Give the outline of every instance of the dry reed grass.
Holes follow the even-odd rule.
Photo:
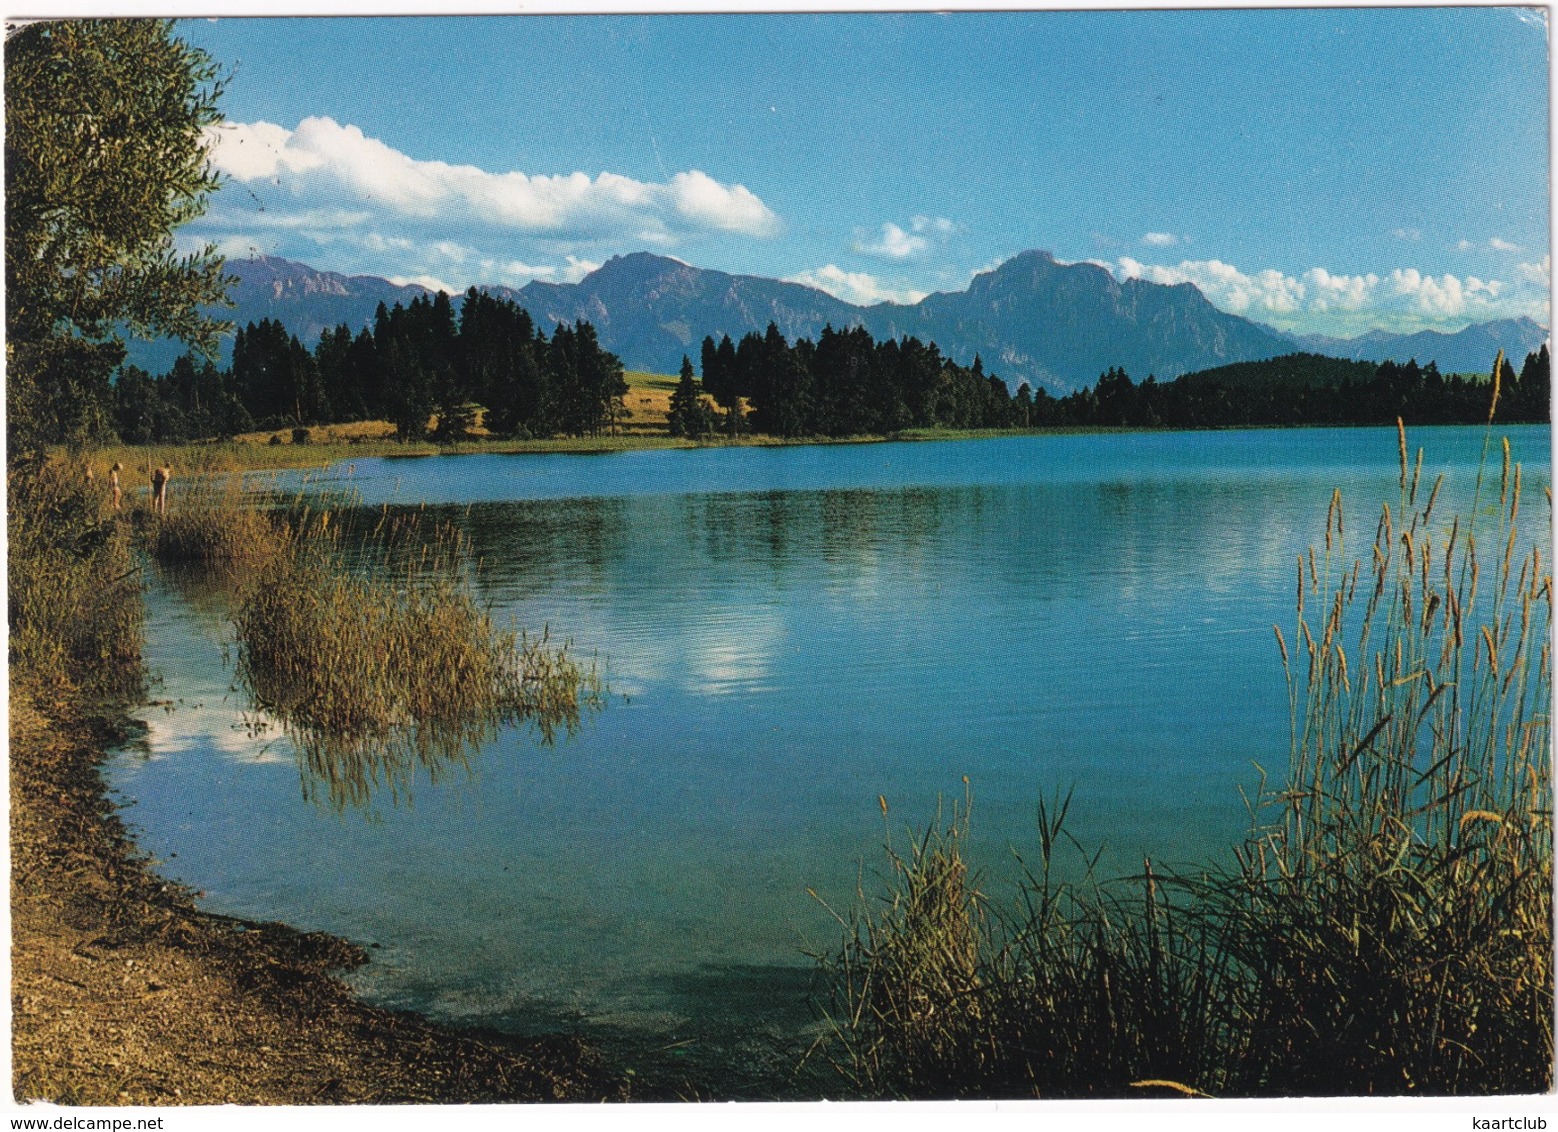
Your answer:
[[[545,744],[579,727],[582,710],[599,706],[604,689],[594,666],[583,667],[544,633],[538,639],[497,625],[473,597],[463,576],[469,562],[465,542],[451,526],[422,524],[420,512],[393,516],[385,508],[373,530],[358,531],[341,522],[340,511],[304,509],[290,517],[291,549],[266,567],[244,593],[234,617],[239,643],[238,673],[257,710],[280,721],[297,746],[303,764],[305,793],[322,797],[335,807],[366,804],[381,787],[397,802],[407,798],[418,767],[435,780],[451,767],[468,768],[470,755],[505,725],[528,724]]]
[[[38,465],[12,465],[7,472],[9,658],[13,690],[26,689],[52,701],[78,692],[92,698],[129,699],[140,693],[144,676],[140,659],[143,617],[139,581],[125,530],[107,512],[106,487],[86,478],[83,464],[58,457]]]
[[[1162,1093],[1234,1095],[1543,1093],[1552,1087],[1553,1043],[1550,577],[1538,537],[1521,536],[1522,472],[1504,444],[1496,503],[1480,469],[1467,515],[1436,515],[1443,482],[1425,486],[1401,428],[1399,500],[1383,508],[1363,559],[1347,557],[1341,496],[1332,497],[1321,543],[1298,560],[1294,644],[1278,629],[1277,644],[1288,679],[1293,740],[1284,784],[1252,800],[1252,830],[1230,863],[1191,873],[1096,880],[1085,851],[1082,882],[1061,882],[1052,861],[1066,843],[1066,798],[1040,808],[1038,868],[1026,873],[1011,911],[994,908],[969,880],[963,856],[968,811],[932,825],[907,858],[888,850],[887,896],[850,914],[841,951],[824,958],[826,1032],[819,1048],[857,1095],[1087,1096]]]
[[[256,728],[275,718],[295,741],[303,768],[305,793],[322,793],[335,807],[365,803],[383,785],[397,802],[407,794],[415,767],[435,777],[452,765],[468,766],[469,755],[506,724],[529,724],[545,744],[579,726],[582,710],[602,704],[603,684],[593,666],[582,667],[544,632],[539,639],[495,625],[469,591],[469,549],[453,527],[425,522],[425,513],[365,512],[346,499],[309,502],[304,496],[282,501],[247,490],[237,474],[188,476],[164,517],[139,508],[131,516],[152,559],[194,599],[210,599],[231,617],[238,636],[238,676],[252,698]]]
[[[280,517],[247,494],[240,477],[229,475],[196,477],[181,490],[165,515],[137,511],[137,521],[144,527],[147,550],[159,565],[177,573],[215,576],[237,582],[251,578],[288,551],[292,534]]]
[[[1289,678],[1294,737],[1286,785],[1261,799],[1262,822],[1238,853],[1238,868],[1197,893],[1223,923],[1254,995],[1247,1022],[1264,1035],[1244,1058],[1243,1075],[1253,1083],[1278,1092],[1437,1092],[1544,1091],[1550,1087],[1553,1051],[1551,724],[1551,583],[1539,539],[1521,540],[1522,472],[1503,443],[1496,504],[1479,471],[1469,515],[1434,519],[1442,481],[1424,491],[1421,449],[1412,463],[1400,429],[1400,500],[1382,509],[1364,564],[1347,559],[1340,496],[1332,498],[1322,546],[1299,563],[1295,657],[1277,632]]]

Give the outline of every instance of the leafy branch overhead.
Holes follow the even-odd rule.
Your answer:
[[[221,122],[222,74],[207,54],[175,37],[172,22],[149,20],[71,20],[36,23],[17,32],[6,42],[6,323],[12,399],[11,441],[29,446],[66,439],[72,420],[62,403],[100,394],[122,355],[120,327],[142,336],[172,336],[209,351],[223,325],[201,308],[224,304],[228,279],[214,247],[180,252],[173,232],[203,213],[220,180],[208,161],[207,130]],[[62,353],[80,354],[74,367],[60,363]],[[91,375],[72,373],[89,357]],[[63,399],[60,384],[82,386]]]

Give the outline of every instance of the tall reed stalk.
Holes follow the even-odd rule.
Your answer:
[[[1426,491],[1400,429],[1400,499],[1383,507],[1363,562],[1347,559],[1339,494],[1328,511],[1323,546],[1298,561],[1296,649],[1277,631],[1296,721],[1287,786],[1264,799],[1266,821],[1237,852],[1238,868],[1198,892],[1227,935],[1250,983],[1247,1024],[1262,1035],[1241,1061],[1241,1082],[1278,1092],[1526,1091],[1548,1088],[1552,1058],[1552,814],[1549,770],[1552,592],[1539,541],[1521,541],[1522,472],[1503,443],[1498,500],[1483,512],[1480,481],[1468,516],[1435,517],[1442,479]]]
[[[965,1078],[965,1062],[980,1051],[979,1033],[988,1007],[988,979],[982,953],[988,909],[975,877],[970,876],[959,846],[966,837],[970,810],[967,801],[945,826],[938,817],[902,857],[887,839],[889,891],[874,915],[867,911],[864,893],[844,924],[848,935],[830,986],[830,1037],[843,1038],[835,1065],[855,1089],[873,1094],[887,1080],[910,1095],[957,1095]]]
[[[506,724],[528,723],[545,744],[580,725],[581,710],[601,703],[602,683],[593,667],[582,667],[544,632],[539,639],[497,626],[471,594],[469,547],[453,526],[427,521],[425,511],[365,511],[348,500],[256,499],[236,475],[194,478],[179,492],[166,516],[137,512],[147,550],[160,567],[201,594],[213,591],[232,619],[238,639],[238,678],[250,696],[256,729],[278,721],[297,746],[305,795],[321,797],[337,808],[365,804],[382,786],[396,803],[405,798],[418,767],[434,779],[454,766],[468,766],[469,755]]]
[[[1553,1081],[1551,698],[1552,585],[1539,538],[1522,538],[1523,474],[1503,444],[1496,503],[1480,472],[1466,515],[1437,514],[1443,478],[1426,487],[1399,425],[1399,498],[1383,507],[1363,558],[1348,556],[1340,493],[1332,495],[1321,542],[1298,559],[1293,638],[1275,630],[1288,685],[1293,740],[1284,784],[1257,794],[1251,832],[1229,860],[1192,872],[1095,880],[1095,861],[1064,830],[1069,797],[1039,807],[1039,862],[1024,874],[1011,910],[999,910],[966,879],[967,811],[932,826],[906,858],[889,851],[886,896],[847,915],[843,948],[826,958],[823,1053],[855,1091],[873,1095],[1091,1096],[1154,1093],[1245,1095],[1547,1092]],[[1062,881],[1054,855],[1068,844],[1082,855],[1082,880]]]
[[[144,528],[144,541],[151,556],[163,568],[180,575],[235,585],[248,581],[289,550],[293,534],[280,515],[252,498],[237,475],[194,478],[181,486],[166,516],[137,511],[136,516]]]

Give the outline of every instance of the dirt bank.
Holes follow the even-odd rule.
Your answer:
[[[494,1033],[454,1030],[359,1003],[333,974],[368,961],[363,949],[333,936],[301,933],[280,924],[254,924],[200,912],[186,890],[160,879],[134,848],[108,799],[97,766],[118,724],[63,701],[41,703],[13,686],[10,726],[14,1089],[16,1097],[93,1105],[250,1103],[259,1104],[454,1102],[625,1099],[625,1089],[604,1070],[597,1055],[575,1038],[521,1040]]]

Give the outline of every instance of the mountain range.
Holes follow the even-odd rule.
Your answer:
[[[1215,308],[1192,284],[1164,285],[1137,279],[1118,280],[1103,266],[1060,262],[1047,252],[1029,250],[975,277],[964,291],[934,293],[913,304],[853,305],[805,284],[697,268],[677,260],[641,252],[613,258],[575,283],[532,282],[518,289],[495,285],[480,288],[525,307],[543,330],[581,319],[594,323],[603,346],[619,355],[629,368],[674,374],[684,353],[696,361],[705,335],[739,337],[774,322],[787,338],[815,337],[825,328],[865,327],[876,339],[912,335],[938,344],[946,356],[967,365],[980,355],[988,371],[1058,393],[1091,385],[1109,367],[1119,366],[1138,379],[1153,373],[1161,380],[1238,361],[1258,360],[1302,350],[1350,359],[1437,361],[1444,372],[1486,371],[1496,350],[1503,347],[1516,365],[1548,335],[1530,319],[1504,320],[1449,334],[1430,332],[1403,336],[1374,331],[1355,339],[1294,336]],[[328,326],[369,326],[379,302],[392,306],[432,292],[415,284],[399,285],[374,276],[346,276],[271,256],[228,261],[233,309],[216,313],[238,325],[275,318],[310,347]],[[129,360],[154,373],[166,372],[183,348],[178,343],[131,341]]]
[[[1424,364],[1433,359],[1443,373],[1490,372],[1498,350],[1502,349],[1517,371],[1528,353],[1535,352],[1548,337],[1548,331],[1528,317],[1502,319],[1474,325],[1452,334],[1429,330],[1407,335],[1391,334],[1378,329],[1348,340],[1317,335],[1289,335],[1291,339],[1306,351],[1343,359],[1377,362],[1388,360],[1404,361],[1414,358]]]

